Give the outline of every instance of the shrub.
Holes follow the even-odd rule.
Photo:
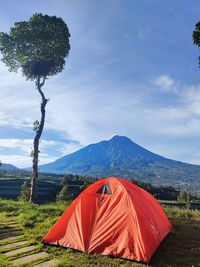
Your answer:
[[[72,195],[70,194],[68,185],[64,185],[59,194],[57,195],[56,200],[59,201],[66,201],[72,199]]]
[[[26,180],[22,185],[21,188],[20,195],[18,199],[18,200],[23,201],[28,201],[30,198],[30,187],[28,183],[27,182]]]

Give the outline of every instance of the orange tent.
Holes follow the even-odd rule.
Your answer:
[[[42,243],[52,244],[71,248],[89,253],[96,253],[104,255],[110,255],[122,258],[145,262],[149,262],[153,254],[161,242],[172,229],[171,225],[161,206],[153,196],[144,190],[125,179],[111,177],[97,181],[82,192],[73,202],[57,222],[43,239]]]

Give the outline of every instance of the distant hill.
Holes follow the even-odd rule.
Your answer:
[[[0,171],[2,169],[8,172],[12,172],[19,171],[19,170],[20,169],[15,166],[11,164],[2,163],[0,166]]]
[[[51,163],[40,166],[40,171],[61,174],[69,173],[83,175],[88,175],[96,177],[115,176],[120,176],[126,178],[134,178],[144,182],[149,182],[153,184],[179,186],[189,188],[194,190],[200,187],[200,166],[198,165],[189,164],[165,158],[149,151],[135,143],[126,136],[114,136],[113,138],[107,141],[102,141],[98,143],[89,145],[73,153],[63,157]]]

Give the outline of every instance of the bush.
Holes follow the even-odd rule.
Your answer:
[[[30,197],[30,187],[28,183],[27,182],[26,180],[22,185],[21,188],[20,195],[18,199],[18,200],[23,201],[29,201]]]
[[[57,195],[56,200],[59,201],[67,201],[71,199],[72,199],[72,195],[70,194],[68,185],[64,185],[59,194]]]

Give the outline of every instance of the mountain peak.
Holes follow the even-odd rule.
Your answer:
[[[115,135],[108,141],[125,141],[134,142],[126,136]]]

